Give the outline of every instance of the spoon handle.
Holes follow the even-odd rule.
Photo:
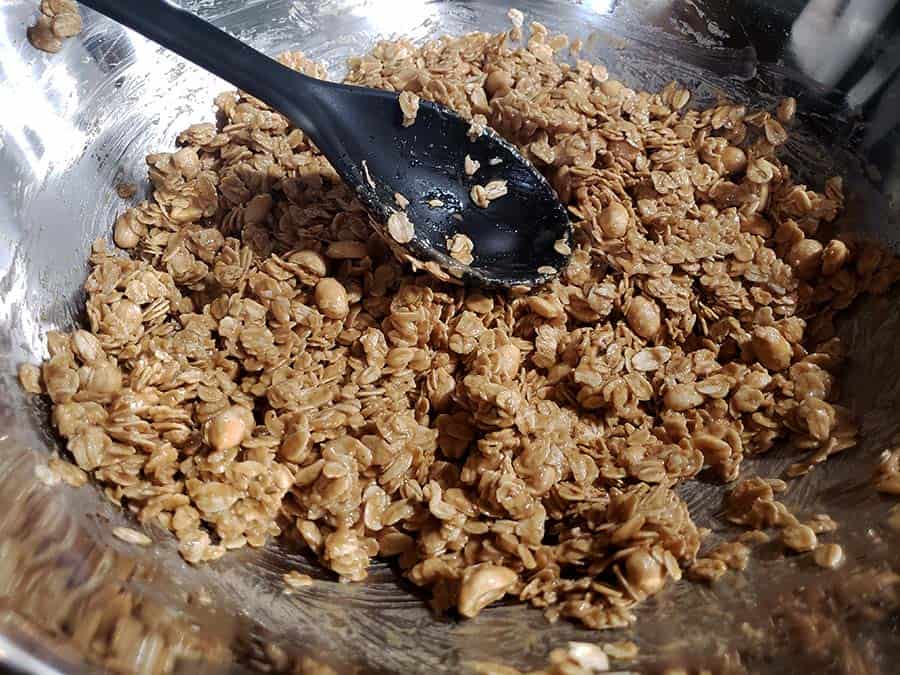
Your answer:
[[[80,0],[80,3],[135,31],[236,86],[289,116],[309,133],[315,135],[317,126],[296,102],[303,99],[304,89],[308,89],[309,100],[316,100],[316,89],[323,83],[296,72],[263,54],[204,20],[163,0]]]

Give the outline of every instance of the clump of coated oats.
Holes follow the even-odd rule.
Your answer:
[[[59,52],[62,48],[64,40],[78,35],[82,30],[82,19],[77,2],[73,0],[42,0],[40,4],[40,12],[34,24],[27,29],[27,36],[31,44],[36,48],[49,53]]]

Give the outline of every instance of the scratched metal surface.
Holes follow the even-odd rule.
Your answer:
[[[9,0],[0,5],[0,289],[0,662],[34,673],[94,672],[61,622],[68,605],[103,588],[115,588],[129,600],[169,609],[199,632],[233,645],[236,672],[254,665],[262,642],[274,642],[291,654],[310,653],[341,668],[378,673],[459,672],[469,660],[497,661],[522,667],[542,665],[549,650],[570,640],[596,640],[598,636],[565,622],[549,626],[539,612],[511,604],[491,609],[468,623],[432,615],[417,594],[381,565],[363,585],[340,585],[289,545],[275,543],[262,551],[238,551],[213,564],[195,568],[182,563],[168,534],[142,556],[109,535],[109,524],[127,524],[129,516],[112,508],[96,489],[47,488],[33,480],[33,467],[57,442],[46,425],[47,409],[23,397],[14,379],[18,363],[42,359],[47,329],[71,327],[78,319],[87,252],[94,237],[107,236],[119,203],[112,188],[120,180],[145,185],[145,153],[172,146],[175,135],[188,124],[212,119],[212,97],[227,85],[89,12],[84,33],[51,58],[26,43],[24,27],[34,15],[35,1]],[[755,104],[772,102],[780,93],[801,93],[814,111],[791,147],[814,181],[838,169],[849,174],[853,205],[847,224],[897,245],[897,211],[889,196],[894,175],[885,171],[875,183],[853,156],[850,120],[820,97],[823,93],[783,67],[756,63],[754,48],[733,46],[714,22],[673,32],[665,12],[640,13],[643,2],[610,15],[611,3],[528,2],[516,4],[552,29],[586,39],[586,52],[635,86],[654,87],[676,77],[712,98],[721,91]],[[847,546],[852,566],[883,565],[897,555],[897,542],[879,524],[891,502],[875,495],[867,484],[877,453],[900,435],[900,317],[896,295],[868,302],[846,318],[842,327],[853,352],[844,385],[844,398],[863,418],[863,444],[795,483],[786,501],[806,512],[828,511],[842,524],[837,540]],[[802,672],[818,661],[801,650],[773,650],[761,657],[748,647],[742,620],[766,631],[778,599],[800,586],[825,584],[806,557],[787,564],[765,549],[743,577],[712,589],[679,583],[640,610],[636,629],[603,635],[603,639],[634,638],[641,647],[640,670],[683,660],[711,663],[736,651],[756,672]],[[269,53],[299,48],[330,65],[331,76],[340,77],[345,57],[368,49],[379,36],[406,34],[415,37],[506,27],[506,3],[367,0],[195,0],[182,3]],[[837,618],[869,670],[889,672],[900,652],[892,620],[857,626],[853,617]],[[682,488],[696,518],[718,537],[731,533],[719,517],[723,487],[697,480]],[[281,574],[291,568],[307,572],[321,581],[295,597],[283,595]],[[792,461],[789,448],[746,464],[746,472],[776,475]],[[212,606],[199,609],[184,599],[202,587],[211,596]],[[178,665],[182,672],[199,672],[195,663]]]

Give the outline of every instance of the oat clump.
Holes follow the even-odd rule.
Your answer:
[[[470,265],[474,260],[474,244],[470,238],[466,235],[459,233],[447,238],[447,249],[451,257],[465,265]]]
[[[574,219],[571,264],[544,288],[503,295],[451,286],[401,264],[372,230],[363,208],[302,131],[249,95],[230,92],[216,98],[221,123],[195,124],[178,137],[179,150],[147,157],[153,198],[121,214],[113,230],[120,252],[96,243],[86,284],[88,325],[71,333],[48,334],[49,359],[39,368],[23,366],[22,385],[53,400],[53,421],[75,463],[116,502],[136,508],[141,521],[173,531],[185,559],[199,564],[246,545],[261,547],[287,524],[327,568],[346,580],[362,580],[373,558],[397,556],[407,578],[431,590],[435,609],[471,615],[507,595],[595,628],[627,625],[635,605],[690,569],[706,578],[744,564],[744,550],[735,546],[695,564],[702,537],[674,486],[707,468],[724,482],[736,479],[744,456],[765,452],[784,439],[807,455],[793,467],[797,475],[856,443],[857,428],[848,411],[833,402],[837,372],[845,354],[831,320],[862,293],[882,293],[898,278],[898,263],[872,244],[829,233],[844,203],[840,177],[831,177],[820,191],[798,182],[777,154],[788,132],[773,114],[723,102],[708,109],[686,109],[689,93],[674,83],[655,93],[633,90],[585,60],[569,66],[556,57],[569,41],[534,23],[524,44],[512,42],[524,27],[520,12],[511,33],[445,37],[417,46],[406,40],[379,43],[371,54],[350,59],[348,83],[407,91],[448,106],[472,121],[473,134],[488,124],[519,147],[549,178]],[[796,525],[772,495],[784,484],[760,479],[734,488],[728,506],[731,519],[756,527]],[[786,532],[787,544],[804,550],[815,544],[805,529]],[[324,70],[295,53],[284,62],[319,78]],[[398,218],[391,233],[401,243],[413,234]]]
[[[483,185],[477,184],[472,187],[470,193],[470,198],[475,205],[481,208],[487,208],[491,201],[498,199],[504,196],[508,193],[507,182],[504,180],[493,180]]]
[[[40,4],[40,13],[36,20],[34,25],[28,27],[27,36],[30,43],[36,48],[49,53],[58,53],[62,48],[64,40],[78,35],[82,30],[83,26],[78,4],[73,0],[42,0]]]

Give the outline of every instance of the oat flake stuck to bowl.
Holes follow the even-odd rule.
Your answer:
[[[842,180],[832,176],[815,189],[798,183],[778,155],[795,110],[786,103],[775,113],[722,102],[707,110],[688,110],[689,93],[674,82],[656,93],[635,93],[596,64],[560,65],[555,56],[569,41],[534,23],[523,45],[521,13],[512,12],[513,30],[497,35],[476,33],[417,44],[405,39],[380,44],[369,57],[350,61],[347,83],[394,89],[397,82],[416,83],[415,96],[458,108],[477,137],[488,125],[537,161],[572,216],[575,233],[556,250],[571,251],[570,264],[543,288],[498,294],[447,284],[404,266],[372,231],[363,208],[301,130],[249,97],[230,91],[215,98],[220,122],[195,124],[178,136],[179,150],[148,155],[151,198],[122,213],[113,227],[118,252],[98,241],[90,252],[85,326],[70,333],[50,331],[46,363],[21,366],[22,386],[51,399],[53,422],[73,463],[53,459],[47,467],[70,485],[95,480],[112,500],[135,511],[141,523],[171,529],[184,559],[196,564],[220,558],[231,548],[265,546],[287,522],[321,563],[344,581],[363,580],[374,557],[394,557],[406,578],[432,591],[434,609],[473,616],[499,597],[515,598],[593,628],[622,627],[634,621],[633,607],[684,574],[711,582],[748,564],[748,546],[776,527],[787,548],[835,565],[835,548],[816,549],[819,522],[801,523],[775,496],[789,484],[764,477],[740,481],[728,492],[726,518],[753,531],[698,558],[702,535],[675,486],[705,469],[724,483],[737,479],[744,457],[767,451],[782,439],[797,451],[796,476],[857,443],[857,425],[849,411],[832,402],[844,353],[832,320],[860,294],[885,292],[898,278],[898,262],[882,249],[849,235],[823,236],[843,208]],[[395,242],[409,243],[415,231],[405,214],[395,213],[386,226]],[[895,492],[896,460],[887,455],[875,481],[882,491]],[[491,181],[472,197],[483,206],[506,192],[502,181]],[[290,66],[324,77],[324,70],[295,53],[281,57]],[[605,664],[602,650],[582,648],[576,660]]]
[[[146,534],[130,528],[122,527],[116,527],[111,531],[117,538],[128,543],[144,546],[150,545],[153,541]]]
[[[291,571],[283,575],[283,579],[288,591],[297,590],[311,586],[314,582],[313,578],[309,575],[297,572],[298,571]]]

